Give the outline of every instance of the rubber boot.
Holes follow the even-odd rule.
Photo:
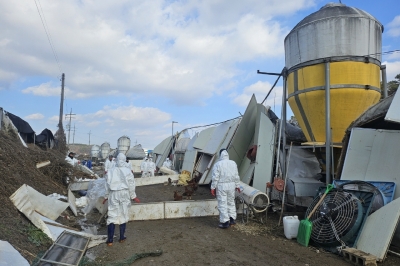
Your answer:
[[[224,229],[225,229],[229,228],[230,224],[230,221],[226,221],[228,222],[222,223],[219,224],[219,228]]]
[[[114,233],[115,229],[115,225],[114,223],[110,223],[107,228],[108,232],[108,235],[107,242],[106,242],[108,246],[112,246],[113,242]]]
[[[230,226],[232,226],[236,225],[236,224],[235,220],[231,217],[230,216],[230,220],[229,223],[230,221]]]
[[[126,224],[125,222],[124,224],[120,224],[119,226],[120,232],[120,237],[119,242],[122,243],[126,240],[125,234]]]

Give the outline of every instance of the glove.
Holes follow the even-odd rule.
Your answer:
[[[240,187],[237,187],[236,190],[238,193],[241,193]]]
[[[105,198],[102,203],[102,204],[106,204],[104,203],[109,199]]]
[[[136,203],[140,203],[140,201],[137,197],[133,199]]]
[[[216,194],[216,189],[211,189],[211,193],[213,197],[214,196],[215,198]]]

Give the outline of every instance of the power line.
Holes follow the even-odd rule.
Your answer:
[[[42,13],[43,13],[42,15],[40,11],[39,8],[39,7],[36,1],[37,0],[35,0],[35,4],[42,23],[44,29],[48,40],[52,50],[53,54],[54,57],[57,63],[60,73],[62,72],[61,69],[60,63],[59,62],[58,57],[52,42],[51,39],[50,34],[46,26],[47,25],[43,11],[42,9]],[[41,7],[40,0],[37,1],[39,1],[40,9]]]

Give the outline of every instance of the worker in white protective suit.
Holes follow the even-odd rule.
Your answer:
[[[231,226],[236,224],[235,220],[236,218],[235,194],[235,190],[240,191],[240,178],[238,172],[237,164],[233,161],[228,159],[230,158],[226,149],[220,149],[220,159],[213,167],[212,171],[212,175],[211,194],[217,197],[218,203],[219,217],[220,221],[219,228],[225,229]]]
[[[109,155],[108,159],[106,160],[104,165],[105,169],[105,173],[106,175],[108,171],[115,166],[116,163],[114,159],[113,160],[113,155]]]
[[[165,167],[169,169],[173,168],[172,167],[172,166],[171,162],[169,158],[166,158],[166,160],[163,164],[163,167]]]
[[[76,166],[79,162],[78,160],[74,158],[75,154],[76,153],[71,152],[70,151],[68,155],[65,159],[67,162],[73,166]]]
[[[126,224],[129,219],[129,208],[131,204],[131,200],[133,200],[137,203],[141,203],[140,202],[135,193],[135,182],[134,177],[130,170],[126,166],[126,156],[121,152],[117,157],[116,166],[109,170],[106,176],[106,188],[104,203],[108,200],[108,211],[107,226],[108,232],[107,245],[112,247],[115,227],[115,224],[119,224],[120,234],[119,242],[122,243],[126,240],[125,234]]]
[[[148,163],[148,171],[151,177],[154,177],[155,175],[156,166],[151,157],[150,156]]]
[[[146,156],[141,164],[141,167],[140,165],[142,176],[141,175],[142,179],[144,177],[148,177],[148,159]]]
[[[133,167],[128,158],[126,158],[126,167],[133,173],[131,174],[135,173],[133,171]]]

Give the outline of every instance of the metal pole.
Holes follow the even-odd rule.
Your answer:
[[[287,84],[286,67],[283,71],[284,75],[283,76],[283,86],[282,105],[282,117],[281,121],[282,123],[281,130],[282,142],[283,152],[282,150],[283,155],[281,169],[282,173],[282,177],[286,176],[286,127],[286,102],[287,88]]]
[[[331,166],[330,167],[331,161],[331,154],[330,150],[331,146],[331,142],[330,111],[330,64],[329,62],[325,62],[325,119],[326,141],[326,152],[325,156],[326,170],[326,185],[331,184],[330,172]]]
[[[63,110],[64,94],[64,87],[65,79],[65,75],[63,72],[62,75],[61,82],[62,80],[61,87],[61,96],[60,109],[59,122],[59,126],[58,124],[59,129],[62,129],[63,125],[62,127]]]
[[[383,98],[384,98],[388,97],[387,84],[387,78],[386,69],[386,65],[381,65],[382,84],[383,86]]]
[[[68,134],[68,145],[70,141],[70,137],[71,125],[71,121],[72,109],[72,107],[69,115],[69,119]]]
[[[73,143],[74,145],[74,141],[75,131],[75,124],[74,124],[73,137]]]

